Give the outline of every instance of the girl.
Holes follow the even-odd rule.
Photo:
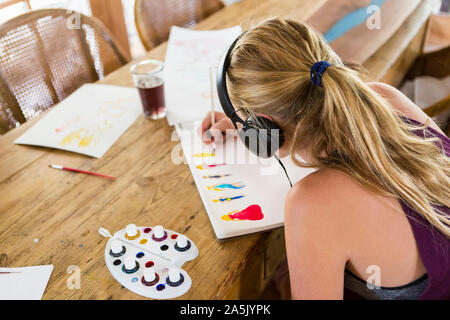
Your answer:
[[[286,138],[278,156],[290,155],[295,164],[304,167],[313,167],[319,170],[295,184],[287,196],[284,209],[285,233],[292,299],[343,299],[344,285],[361,296],[371,299],[450,299],[450,171],[449,166],[450,140],[419,108],[396,89],[380,83],[364,83],[357,72],[345,66],[319,34],[306,25],[291,20],[271,19],[248,30],[235,44],[230,54],[227,83],[231,101],[242,118],[260,116],[270,119],[280,126]],[[232,123],[223,113],[216,113],[216,125],[210,127],[210,114],[202,123],[202,135],[205,142],[211,143],[215,132],[233,128]],[[377,284],[376,288],[366,285],[366,281]]]

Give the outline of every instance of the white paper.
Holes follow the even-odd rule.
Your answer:
[[[257,157],[247,150],[239,139],[227,139],[226,144],[217,144],[216,148],[215,157],[198,158],[193,155],[204,153],[212,153],[211,147],[204,145],[196,131],[197,124],[191,123],[185,123],[176,126],[177,132],[180,138],[184,155],[188,163],[214,231],[218,239],[222,239],[271,229],[282,226],[284,222],[284,204],[286,196],[290,189],[289,181],[279,163],[275,158],[263,159]],[[225,221],[221,217],[237,210],[242,210],[253,204],[259,205],[265,217],[261,220]],[[293,184],[315,170],[307,169],[298,167],[291,161],[290,157],[285,157],[282,161]],[[225,183],[229,184],[239,182],[246,186],[241,189],[225,189],[224,191],[208,190],[208,186]],[[200,170],[196,167],[202,163],[209,164],[226,163],[226,165]],[[213,202],[221,197],[233,197],[245,194],[245,198],[222,202]],[[205,179],[203,176],[232,174],[231,176],[215,179]]]
[[[68,97],[57,105],[47,114],[15,141],[16,144],[22,144],[42,146],[65,150],[100,158],[128,128],[142,112],[142,106],[137,89],[118,86],[95,84],[85,84]]]
[[[0,268],[0,300],[39,300],[41,299],[53,270],[53,265],[43,265],[41,266],[37,266],[18,268]]]
[[[241,30],[240,25],[228,29],[209,31],[200,31],[181,28],[174,26],[171,29],[165,61],[165,98],[167,110],[167,118],[170,125],[197,120],[201,119],[208,111],[211,111],[211,91],[210,68],[217,69],[220,59],[231,44],[240,34]],[[215,92],[216,76],[213,80],[214,91],[213,95],[215,100],[214,104],[216,108],[220,108],[220,103]]]

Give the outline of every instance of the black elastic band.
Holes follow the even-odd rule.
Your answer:
[[[291,187],[292,187],[292,183],[290,179],[286,169],[284,165],[280,159],[279,159],[277,155],[274,154],[275,159],[276,158],[283,169],[285,173]]]

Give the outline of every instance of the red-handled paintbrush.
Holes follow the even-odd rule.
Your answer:
[[[98,173],[87,171],[71,168],[59,165],[49,165],[49,167],[61,170],[65,170],[75,172],[88,174],[102,177],[107,178],[113,180],[115,180],[115,177],[105,175]]]

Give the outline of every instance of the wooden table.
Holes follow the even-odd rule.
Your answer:
[[[112,277],[106,267],[103,256],[106,240],[96,232],[100,226],[115,232],[130,223],[140,225],[162,225],[185,234],[195,241],[200,251],[199,258],[182,266],[192,277],[192,289],[181,298],[189,299],[256,298],[272,276],[277,264],[285,256],[283,229],[244,237],[220,243],[216,239],[187,165],[174,165],[171,160],[171,151],[178,141],[171,141],[173,130],[165,120],[152,121],[140,116],[100,160],[64,151],[35,147],[14,145],[13,141],[32,125],[33,120],[0,137],[0,267],[13,267],[52,264],[54,269],[43,298],[48,299],[140,299],[141,297],[121,287]],[[425,25],[431,10],[428,5],[420,5],[395,35],[372,57],[365,63],[373,80],[384,79],[393,84],[398,83],[398,72],[410,64],[422,41]],[[197,29],[217,29],[232,26],[245,21],[244,26],[272,16],[280,16],[303,20],[321,5],[324,0],[243,0],[242,2],[225,8],[199,24]],[[58,171],[47,167],[52,162],[91,171],[103,172],[118,177],[114,182],[91,176]],[[101,83],[132,86],[128,65],[105,77]],[[68,268],[77,265],[81,273],[81,289],[68,289],[66,282],[72,274]],[[145,58],[163,59],[167,44],[163,44],[147,54]],[[425,4],[433,2],[425,0]]]

